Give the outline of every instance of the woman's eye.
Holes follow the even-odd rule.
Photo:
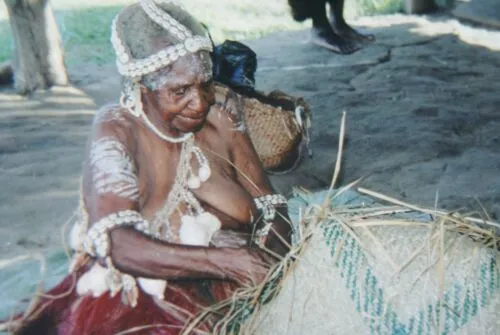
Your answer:
[[[212,80],[208,80],[210,81],[205,82],[203,85],[205,89],[211,89],[214,83],[214,81]]]
[[[176,90],[175,89],[174,94],[177,96],[183,96],[186,92],[186,88],[180,88]]]

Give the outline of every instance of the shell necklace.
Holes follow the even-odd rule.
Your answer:
[[[191,191],[197,189],[210,178],[211,170],[206,157],[203,152],[194,142],[194,136],[190,136],[180,145],[182,145],[174,183],[163,207],[155,216],[151,230],[157,237],[169,241],[174,241],[174,236],[169,219],[175,210],[179,209],[179,205],[183,204],[187,208],[181,217],[181,224],[179,232],[179,238],[181,243],[185,244],[203,246],[208,246],[213,234],[220,229],[221,224],[218,218],[210,213],[205,211]]]

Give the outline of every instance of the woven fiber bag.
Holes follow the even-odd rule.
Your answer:
[[[308,130],[310,126],[311,111],[309,105],[301,98],[296,98],[279,91],[274,91],[266,95],[258,92],[252,97],[238,95],[225,86],[216,85],[216,101],[233,94],[237,96],[243,112],[242,119],[251,140],[266,170],[273,173],[282,173],[291,171],[299,164],[304,152],[304,146],[308,146],[309,142]]]
[[[454,214],[434,216],[423,212],[402,212],[381,209],[384,204],[351,190],[343,192],[298,192],[289,202],[290,221],[324,218],[310,231],[311,237],[302,247],[304,252],[299,255],[294,266],[290,266],[276,299],[257,309],[258,316],[239,333],[265,335],[322,335],[326,334],[411,335],[477,335],[500,335],[500,274],[497,250],[486,245],[494,246],[495,242],[483,240],[472,225]],[[327,214],[316,213],[308,217],[309,210],[325,203],[325,197],[332,200],[326,208]]]

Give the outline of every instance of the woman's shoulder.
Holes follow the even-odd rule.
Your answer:
[[[98,109],[95,114],[93,120],[93,127],[98,126],[104,124],[121,124],[129,122],[129,114],[127,110],[118,104],[107,104]]]
[[[136,128],[134,125],[136,121],[132,115],[124,108],[117,104],[109,104],[101,107],[96,113],[92,122],[91,141],[97,141],[104,138],[107,139],[113,139],[114,141],[119,142],[124,146],[128,148],[134,147],[133,140],[136,137],[133,133]]]

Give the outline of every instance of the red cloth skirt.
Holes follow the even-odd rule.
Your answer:
[[[142,291],[139,285],[139,297],[136,307],[131,307],[122,303],[120,293],[113,297],[107,292],[97,298],[90,296],[79,296],[76,292],[76,281],[86,270],[82,269],[76,273],[69,275],[40,299],[36,306],[22,322],[22,327],[14,334],[61,335],[109,335],[123,332],[129,334],[175,335],[180,333],[186,324],[190,320],[205,307],[229,298],[238,285],[228,281],[212,280],[169,281],[165,293],[165,301],[159,301]],[[215,320],[206,320],[198,326],[193,334],[210,333],[211,326]]]

